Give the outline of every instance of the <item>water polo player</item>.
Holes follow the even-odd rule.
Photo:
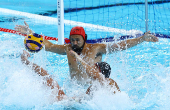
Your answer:
[[[70,75],[72,79],[77,79],[75,80],[83,84],[88,82],[91,81],[90,77],[88,76],[86,72],[83,71],[81,66],[75,62],[73,56],[70,55],[69,52],[72,49],[81,56],[84,61],[91,65],[92,65],[98,62],[101,62],[102,60],[102,55],[105,54],[106,54],[106,47],[108,51],[107,53],[112,53],[116,51],[124,50],[128,48],[132,47],[143,42],[144,41],[153,42],[157,42],[158,40],[158,38],[153,35],[149,34],[151,32],[146,32],[145,34],[140,37],[132,39],[124,40],[126,41],[121,41],[117,43],[113,43],[107,46],[106,44],[98,43],[92,44],[88,44],[85,42],[87,38],[86,35],[84,28],[79,26],[76,26],[71,29],[69,37],[70,41],[70,44],[66,44],[62,45],[54,44],[49,41],[44,39],[45,50],[48,51],[56,53],[62,55],[67,55],[69,67]],[[23,34],[33,34],[33,33],[29,28],[28,24],[25,21],[25,26],[19,25],[18,24],[15,28],[15,30],[20,32]]]

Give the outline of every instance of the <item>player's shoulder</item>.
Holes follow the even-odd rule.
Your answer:
[[[106,44],[99,43],[96,43],[92,44],[87,44],[88,47],[106,47]]]

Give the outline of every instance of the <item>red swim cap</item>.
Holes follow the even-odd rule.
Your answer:
[[[73,35],[79,35],[83,36],[83,37],[85,41],[85,32],[84,28],[80,26],[75,26],[77,27],[73,27],[70,32],[70,36]]]

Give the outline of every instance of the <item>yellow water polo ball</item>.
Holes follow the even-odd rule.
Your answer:
[[[25,37],[24,42],[25,48],[30,52],[38,52],[42,49],[44,44],[43,43],[43,39],[39,34],[33,33],[35,34],[31,34]]]

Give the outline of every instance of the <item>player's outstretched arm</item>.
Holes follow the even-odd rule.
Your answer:
[[[150,31],[147,32],[143,35],[140,37],[132,39],[125,40],[117,43],[111,44],[113,45],[108,46],[109,48],[109,52],[111,53],[115,51],[122,50],[124,50],[132,47],[137,45],[138,44],[139,44],[145,41],[150,42],[158,42],[158,38],[155,36],[150,34]]]
[[[21,60],[23,64],[28,65],[30,66],[28,67],[32,67],[30,68],[36,72],[34,73],[36,73],[41,76],[46,76],[44,77],[46,82],[43,82],[48,86],[52,88],[50,89],[57,89],[58,93],[56,97],[58,101],[62,100],[62,99],[66,98],[66,96],[63,90],[61,90],[59,85],[58,82],[53,80],[47,72],[47,71],[42,68],[38,65],[29,61],[28,58],[29,56],[30,58],[30,54],[24,50],[23,53],[22,55],[21,53]]]
[[[45,39],[44,40],[45,50],[48,51],[60,54],[65,55],[66,53],[66,48],[65,50],[66,45],[60,45],[54,44],[49,41]],[[28,24],[24,21],[24,24],[26,25],[16,25],[15,30],[18,31],[23,34],[30,35],[28,34],[33,34],[34,32],[30,29]]]

